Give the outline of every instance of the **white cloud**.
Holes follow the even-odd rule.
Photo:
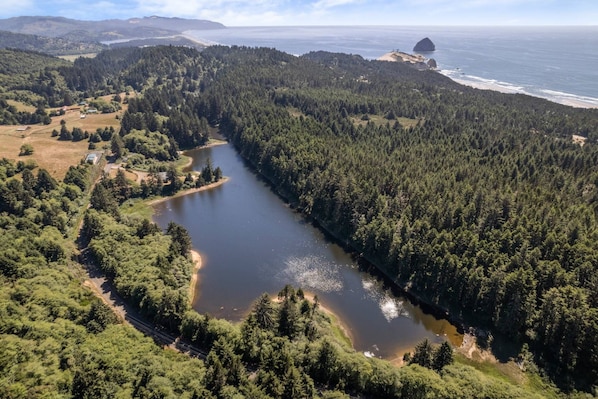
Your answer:
[[[0,18],[21,15],[59,15],[79,19],[99,19],[140,17],[152,15],[205,19],[220,22],[228,26],[316,25],[411,24],[434,24],[441,25],[498,23],[502,24],[533,23],[538,21],[557,22],[562,17],[579,24],[589,20],[592,25],[596,18],[596,0],[568,0],[566,7],[558,0],[278,0],[120,0],[98,0],[95,4],[78,0],[2,0]],[[564,12],[553,15],[559,7]],[[532,14],[529,10],[538,10]]]
[[[282,23],[286,21],[283,9],[284,0],[169,0],[136,0],[135,10],[139,16],[155,15],[207,19],[222,22],[228,25],[267,24]]]
[[[318,9],[325,9],[352,4],[362,3],[362,1],[358,0],[319,0],[313,4],[313,8]]]
[[[2,15],[30,15],[31,9],[34,8],[34,4],[32,0],[3,0],[1,8],[2,8]]]

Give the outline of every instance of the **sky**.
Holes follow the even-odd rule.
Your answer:
[[[436,25],[443,26],[472,25],[598,25],[598,0],[301,0],[297,1],[285,0],[102,0],[92,1],[70,0],[2,0],[0,18],[19,16],[59,16],[82,20],[122,19],[155,15],[159,16],[204,19],[220,22],[227,26],[282,26],[315,25]]]

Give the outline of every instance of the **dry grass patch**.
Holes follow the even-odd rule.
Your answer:
[[[138,174],[124,169],[120,169],[121,170],[123,171],[127,180],[133,182],[137,182],[138,178]],[[117,174],[119,169],[116,169],[118,168],[112,168],[109,173],[109,174],[111,178],[115,178]]]
[[[17,161],[22,160],[34,159],[40,167],[46,169],[54,178],[62,180],[70,166],[78,164],[84,157],[88,151],[88,140],[83,140],[78,142],[60,141],[55,137],[50,137],[53,129],[60,130],[60,121],[65,120],[67,128],[71,131],[75,126],[92,133],[99,129],[108,126],[113,126],[117,131],[120,125],[120,121],[116,119],[116,114],[97,114],[87,115],[86,119],[81,119],[79,110],[70,110],[64,115],[52,118],[51,125],[31,125],[29,129],[22,132],[17,130],[20,126],[10,125],[0,126],[0,140],[2,144],[0,148],[0,156]],[[27,143],[33,147],[34,153],[29,156],[19,156],[20,146]]]
[[[59,56],[57,57],[71,62],[73,62],[80,57],[87,58],[95,58],[97,55],[97,53],[87,53],[85,54],[69,55],[65,55]]]
[[[581,146],[583,146],[586,142],[587,138],[579,135],[572,135],[572,140],[574,144],[578,144]]]
[[[399,122],[404,128],[408,128],[415,127],[420,123],[421,119],[415,119],[403,117],[398,117],[397,119]]]
[[[23,112],[27,112],[31,113],[35,112],[36,108],[36,107],[32,106],[32,105],[9,99],[7,100],[6,100],[9,105],[14,106],[17,110],[18,111]]]
[[[299,109],[295,107],[287,107],[287,109],[290,115],[294,117],[298,118],[301,116],[306,117],[306,115]]]
[[[69,131],[76,127],[91,134],[98,129],[112,126],[117,132],[120,127],[120,121],[117,117],[122,115],[128,106],[123,104],[123,109],[117,113],[101,114],[88,114],[85,118],[81,118],[81,108],[72,105],[64,115],[51,118],[52,122],[48,125],[30,125],[28,130],[18,132],[19,126],[13,125],[6,125],[0,126],[0,158],[4,157],[15,161],[22,160],[34,159],[40,167],[46,169],[54,178],[62,180],[70,166],[78,164],[88,152],[88,140],[83,140],[78,142],[60,141],[50,135],[53,130],[61,131],[60,121],[64,120]],[[15,105],[19,110],[31,112],[35,111],[35,107],[9,100],[10,105]],[[35,152],[29,156],[19,156],[20,148],[24,144],[30,144]],[[102,97],[108,102],[112,101],[113,95],[107,95]],[[105,145],[110,143],[98,143],[98,149]],[[120,93],[121,97],[125,99],[125,93]]]
[[[361,116],[353,116],[349,118],[355,126],[366,126],[368,122],[374,123],[377,126],[382,126],[388,123],[392,126],[397,120],[404,128],[408,128],[417,126],[421,119],[414,119],[403,117],[399,117],[395,119],[387,119],[383,116],[372,114],[368,114],[369,120],[363,120]]]

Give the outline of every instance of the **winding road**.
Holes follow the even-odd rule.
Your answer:
[[[207,356],[206,352],[181,339],[180,336],[175,336],[167,331],[148,322],[140,315],[138,311],[128,304],[120,297],[111,281],[105,277],[90,258],[89,251],[86,247],[81,252],[79,260],[86,270],[88,277],[84,285],[91,289],[94,294],[110,307],[120,320],[130,325],[147,336],[153,338],[156,343],[189,355],[200,358],[205,360]]]
[[[87,287],[113,311],[121,321],[133,327],[147,336],[151,337],[158,344],[192,356],[203,359],[207,358],[207,353],[199,348],[198,348],[165,330],[148,322],[135,308],[126,303],[118,293],[114,285],[101,271],[94,262],[90,255],[88,247],[80,248],[79,258],[79,262],[85,271],[87,275],[83,285]],[[83,226],[82,220],[78,228],[78,242],[81,243],[81,230]],[[109,173],[109,171],[115,164],[109,163],[104,167],[104,171]],[[101,177],[100,175],[97,180],[91,185],[90,193]]]

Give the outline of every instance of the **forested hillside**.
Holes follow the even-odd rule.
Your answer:
[[[87,43],[61,38],[53,38],[41,36],[16,33],[0,30],[0,47],[41,52],[52,55],[76,55],[90,53],[95,53],[107,49],[107,46],[97,43]]]
[[[12,18],[0,19],[0,29],[21,34],[37,35],[46,37],[57,38],[78,42],[97,43],[101,41],[105,41],[162,37],[175,35],[188,30],[224,29],[222,24],[206,20],[160,17],[154,16],[139,18],[100,20],[80,20],[61,17],[45,16],[21,16]]]
[[[46,108],[78,99],[135,90],[139,96],[129,99],[118,134],[111,135],[111,149],[117,158],[129,151],[132,162],[151,171],[166,170],[178,190],[181,182],[172,166],[180,149],[205,144],[210,128],[219,127],[248,161],[297,207],[382,270],[399,285],[466,324],[506,335],[514,344],[529,346],[538,364],[564,388],[590,391],[598,382],[598,295],[596,210],[598,195],[598,111],[572,108],[525,96],[500,94],[463,87],[434,72],[338,54],[314,53],[299,58],[270,49],[212,47],[200,53],[189,48],[158,47],[142,49],[119,49],[68,64],[33,53],[7,51],[7,58],[19,63],[21,53],[31,58],[32,71],[19,75],[19,65],[6,61],[1,81],[4,89],[29,73],[38,78],[22,87],[22,101],[35,103],[41,116]],[[551,388],[539,393],[521,380],[519,386],[458,363],[435,367],[442,351],[423,345],[414,363],[401,369],[354,352],[334,336],[327,317],[298,290],[286,286],[275,303],[262,296],[240,326],[190,311],[187,294],[190,272],[186,231],[172,224],[164,234],[148,220],[127,216],[120,209],[127,199],[171,193],[167,186],[128,183],[122,174],[100,180],[90,194],[89,166],[73,166],[62,183],[27,163],[3,160],[0,169],[0,284],[0,397],[252,397],[380,397],[485,398],[558,396]],[[81,286],[84,268],[75,262],[72,238],[83,218],[80,246],[113,282],[120,294],[150,320],[209,353],[205,362],[159,349],[130,328],[118,324],[112,312]],[[583,145],[573,142],[572,134],[586,138]]]
[[[220,60],[227,65],[206,87],[204,101],[212,107],[207,119],[222,126],[243,156],[272,181],[275,187],[306,213],[381,268],[394,281],[425,300],[447,310],[469,324],[489,327],[533,348],[540,362],[566,385],[596,383],[598,367],[598,310],[597,233],[598,111],[570,108],[527,96],[502,94],[463,87],[433,72],[419,72],[399,64],[365,61],[359,57],[336,54],[316,53],[297,58],[267,50],[209,48],[202,55]],[[572,134],[587,137],[584,146],[573,142]]]

